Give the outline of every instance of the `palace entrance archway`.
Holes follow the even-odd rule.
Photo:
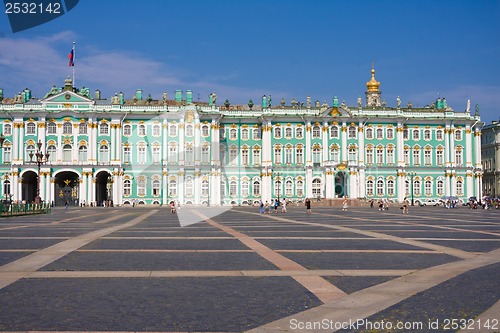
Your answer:
[[[65,171],[57,174],[54,179],[55,185],[54,202],[55,206],[64,206],[66,202],[70,205],[78,205],[79,191],[79,176],[74,172],[69,171]]]
[[[112,177],[110,173],[106,171],[102,171],[97,174],[95,179],[96,181],[95,185],[96,187],[96,201],[98,206],[111,205],[113,200],[112,195],[112,188],[113,184]]]
[[[33,203],[37,194],[37,176],[36,172],[32,171],[26,171],[22,176],[22,197],[21,199],[28,203]]]

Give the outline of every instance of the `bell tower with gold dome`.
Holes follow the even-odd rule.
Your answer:
[[[381,106],[381,91],[379,90],[380,84],[375,78],[375,72],[374,65],[372,65],[371,76],[371,80],[366,83],[367,89],[366,93],[365,91],[366,97],[366,106],[370,106],[377,107]]]

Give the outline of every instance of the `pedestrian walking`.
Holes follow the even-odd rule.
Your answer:
[[[306,209],[306,211],[309,215],[311,212],[311,202],[309,198],[306,198],[305,203]]]
[[[342,211],[347,211],[348,207],[348,200],[347,196],[344,196],[344,199],[342,205]]]
[[[283,199],[282,203],[281,204],[282,208],[281,212],[282,210],[282,213],[286,213],[287,211],[287,203],[286,199]]]
[[[65,204],[65,210],[67,210],[69,205],[68,201],[66,199]]]
[[[259,207],[259,213],[262,214],[264,213],[264,202],[263,204],[262,200],[260,200]]]
[[[170,206],[171,208],[171,212],[172,214],[176,213],[175,201],[172,201]]]
[[[276,215],[278,212],[278,207],[280,203],[278,199],[275,199],[274,204],[274,211]]]
[[[409,202],[407,198],[405,197],[403,201],[402,210],[403,210],[403,214],[408,214],[409,212]]]

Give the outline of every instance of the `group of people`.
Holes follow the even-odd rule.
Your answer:
[[[281,213],[286,213],[287,211],[287,205],[290,203],[284,198],[280,201],[279,199],[271,200],[271,202],[270,202],[266,200],[265,204],[261,199],[260,203],[259,212],[262,214],[268,214],[272,213],[273,210],[276,215],[278,212],[278,207],[282,206],[281,207]]]
[[[377,202],[378,207],[379,211],[389,210],[389,201],[386,199],[379,199]],[[376,200],[372,199],[370,201],[370,206],[372,209],[375,205],[375,201]]]
[[[170,204],[171,212],[173,214],[178,213],[176,212],[180,211],[181,206],[180,203],[175,204],[177,203],[174,201],[173,200]]]

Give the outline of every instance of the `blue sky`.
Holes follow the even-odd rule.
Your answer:
[[[446,98],[450,106],[457,111],[463,111],[469,98],[473,107],[478,102],[483,121],[499,120],[500,72],[500,1],[482,0],[359,1],[279,0],[215,1],[201,0],[169,1],[143,0],[139,1],[81,0],[75,8],[58,19],[22,32],[12,33],[6,14],[0,12],[0,86],[9,98],[28,86],[36,96],[43,97],[53,84],[61,87],[66,76],[72,75],[66,57],[76,40],[76,85],[101,90],[104,98],[122,90],[129,99],[138,88],[158,99],[165,90],[172,98],[175,89],[193,90],[193,99],[207,101],[209,92],[216,91],[219,104],[227,98],[234,104],[246,104],[250,98],[258,104],[261,96],[271,94],[276,105],[283,96],[289,103],[292,98],[305,102],[308,95],[314,100],[331,102],[333,95],[355,106],[358,95],[363,97],[373,62],[383,97],[389,106],[394,106],[399,95],[404,105],[411,100],[414,106],[425,106],[440,96]]]

